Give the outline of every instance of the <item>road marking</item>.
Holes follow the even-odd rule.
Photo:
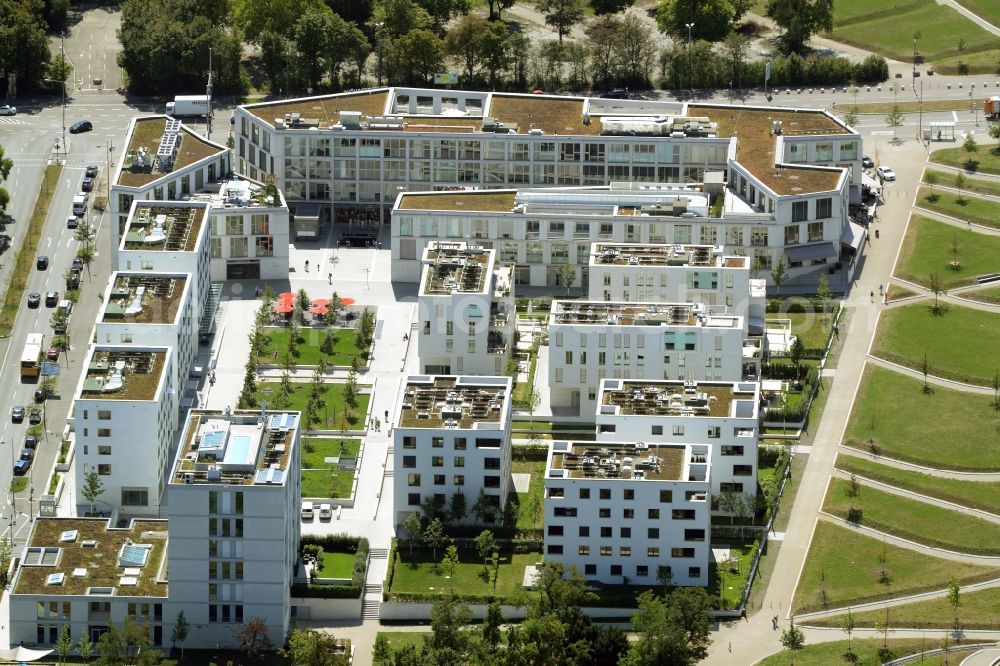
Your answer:
[[[893,135],[894,131],[883,130],[885,131],[872,131],[871,134],[874,135]]]
[[[52,240],[50,236],[48,239],[47,237],[47,247],[51,247],[52,243]]]
[[[954,122],[958,122],[957,112],[955,111],[950,112],[952,113],[953,120]]]

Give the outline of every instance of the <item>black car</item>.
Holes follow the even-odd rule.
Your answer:
[[[72,266],[71,270],[77,273],[82,272],[83,266],[83,260],[78,256],[72,260]]]
[[[874,168],[874,162],[872,158],[865,154],[862,158],[862,164],[863,168]]]
[[[24,419],[25,413],[25,407],[20,405],[16,405],[12,407],[11,414],[11,418],[13,423],[22,423]]]
[[[36,437],[32,435],[26,435],[24,442],[24,448],[27,449],[33,450],[37,448],[38,441]]]
[[[67,219],[67,229],[76,229],[79,225],[79,219],[75,216],[68,216]]]
[[[32,449],[24,448],[20,451],[19,459],[22,460],[29,461],[33,460],[34,456],[34,452]]]
[[[27,474],[30,470],[31,466],[31,460],[19,460],[14,463],[13,470],[13,474],[16,476],[23,476]]]
[[[44,402],[47,399],[48,395],[46,390],[41,388],[34,391],[34,401],[39,404]]]
[[[41,412],[36,408],[34,408],[29,412],[28,421],[30,425],[36,425],[41,423]]]
[[[612,90],[601,95],[602,98],[613,99],[630,99],[628,88],[620,88]]]
[[[85,172],[85,177],[90,178],[96,178],[98,171],[98,167],[92,165],[86,167]]]
[[[55,291],[46,292],[45,301],[46,307],[54,307],[58,304],[59,298],[59,292]]]
[[[70,126],[69,131],[72,134],[76,134],[91,131],[93,130],[93,126],[90,120],[82,120],[77,122]]]
[[[32,292],[28,294],[27,300],[27,304],[29,308],[38,308],[40,304],[41,298],[40,293]]]
[[[82,181],[81,188],[83,192],[89,192],[93,190],[93,178],[89,177],[85,177]]]
[[[46,255],[41,255],[37,257],[36,264],[36,268],[39,270],[47,270],[49,263],[49,259]]]

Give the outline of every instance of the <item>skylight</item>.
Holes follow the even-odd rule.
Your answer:
[[[62,532],[60,538],[60,542],[76,542],[78,535],[78,530],[70,530]]]
[[[55,586],[62,585],[64,581],[65,573],[57,573],[49,574],[46,579],[46,585]]]

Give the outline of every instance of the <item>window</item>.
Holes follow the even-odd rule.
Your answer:
[[[790,225],[785,228],[785,245],[794,245],[800,243],[799,226],[797,225]]]
[[[465,466],[465,456],[453,456],[453,466],[461,468]]]
[[[420,493],[408,493],[408,499],[407,504],[410,506],[419,506],[421,501],[421,497]]]
[[[808,219],[808,201],[797,201],[793,202],[792,215],[792,222],[800,222]]]
[[[444,459],[443,456],[432,456],[432,467],[443,467],[443,463]]]
[[[611,516],[611,509],[606,507],[604,508],[600,508],[599,511],[599,517],[602,518],[610,518]]]
[[[596,575],[596,564],[585,564],[585,575]]]
[[[684,436],[684,425],[676,425],[672,426],[672,436]]]
[[[634,500],[634,489],[625,489],[624,492],[624,499],[628,501],[630,501]]]
[[[408,480],[408,486],[412,487],[421,485],[421,474],[409,474],[407,478]]]
[[[274,242],[273,237],[269,236],[260,236],[255,238],[255,257],[269,257],[273,256]]]
[[[613,576],[618,576],[622,575],[622,565],[610,565],[610,574]]]
[[[611,500],[611,490],[608,488],[600,488],[599,491],[599,499],[604,500]]]
[[[589,546],[584,545],[580,545],[579,547],[578,545],[578,555],[585,556],[589,556],[590,552]]]
[[[694,548],[671,548],[671,556],[675,558],[694,558]]]
[[[631,537],[631,527],[620,527],[620,538],[626,539]]]
[[[589,499],[590,497],[590,489],[588,488],[580,488],[579,491],[579,498],[582,499]]]
[[[691,509],[675,509],[671,511],[671,516],[673,520],[695,520],[695,511]]]
[[[234,238],[230,238],[230,252],[229,254],[230,258],[244,258],[248,256],[248,238],[244,237],[236,237]]]
[[[726,456],[742,456],[744,453],[744,447],[741,445],[723,445],[721,448],[721,455]]]
[[[589,526],[578,526],[578,536],[581,537],[585,537],[585,538],[590,536],[590,530]]]
[[[832,198],[824,198],[816,200],[816,218],[827,218],[832,216]]]
[[[647,577],[649,574],[647,565],[638,565],[636,568],[636,577]]]
[[[659,534],[659,528],[647,528],[647,538],[652,539],[658,539],[660,535]]]
[[[685,533],[684,540],[689,541],[701,542],[705,541],[705,529],[685,529]]]
[[[403,436],[403,449],[416,449],[416,437],[412,436]]]
[[[647,547],[647,557],[660,557],[660,547]]]
[[[144,488],[121,488],[121,504],[124,506],[144,506],[148,505],[148,490]]]
[[[415,468],[416,466],[415,459],[416,461],[416,456],[403,456],[403,468]]]
[[[608,526],[601,527],[600,536],[603,538],[613,538],[612,527]]]
[[[672,503],[672,490],[660,490],[660,503]]]
[[[432,437],[432,448],[443,448],[444,444],[444,437]]]
[[[98,455],[107,456],[112,455],[111,446],[102,446],[98,445]]]
[[[719,438],[721,434],[721,427],[717,426],[713,426],[708,428],[707,433],[708,438]]]
[[[649,508],[647,512],[648,519],[653,520],[658,520],[660,517],[660,509]]]
[[[242,216],[226,216],[225,220],[226,222],[226,235],[235,236],[243,234],[243,220]]]
[[[619,557],[631,557],[631,546],[619,546]]]
[[[110,476],[112,473],[112,466],[109,464],[99,464],[97,467],[98,474],[102,476]]]
[[[549,544],[546,550],[548,554],[559,555],[563,554],[563,546],[560,544]]]
[[[548,536],[563,536],[564,532],[564,529],[562,525],[547,525],[547,532]]]
[[[733,476],[751,476],[753,472],[752,471],[752,465],[733,465]]]
[[[653,425],[655,426],[651,426],[651,434],[654,435],[662,435],[663,433],[663,426],[661,425]]]
[[[600,556],[612,556],[613,552],[611,546],[600,546]]]
[[[467,442],[466,438],[462,437],[463,438],[454,438],[453,445],[455,450],[466,450],[467,446]]]
[[[100,420],[111,420],[111,410],[97,410],[97,418]]]
[[[822,221],[808,223],[807,228],[807,237],[809,242],[815,242],[823,240],[823,228],[824,226]]]
[[[484,469],[500,469],[500,459],[494,457],[484,458]]]
[[[632,508],[626,508],[624,509],[623,510],[623,518],[626,519],[634,519],[634,509]]]
[[[97,428],[97,436],[104,438],[111,437],[111,428]]]
[[[701,578],[701,567],[689,567],[688,574],[690,578]]]
[[[548,492],[548,496],[554,498],[560,498],[564,497],[564,489],[561,487],[551,487]]]

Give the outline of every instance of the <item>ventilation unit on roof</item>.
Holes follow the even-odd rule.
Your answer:
[[[55,586],[62,585],[64,581],[65,573],[57,573],[49,574],[46,579],[46,585]]]

